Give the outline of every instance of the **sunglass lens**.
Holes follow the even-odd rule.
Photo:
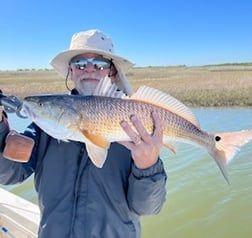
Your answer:
[[[110,62],[106,60],[100,59],[94,59],[92,62],[95,68],[98,70],[108,69],[110,66]]]
[[[105,59],[99,59],[93,58],[91,59],[80,59],[75,61],[71,63],[71,67],[72,66],[77,69],[84,70],[87,66],[88,63],[91,63],[97,71],[98,70],[109,69],[111,64],[111,62],[109,60]]]

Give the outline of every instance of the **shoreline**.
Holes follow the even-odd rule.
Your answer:
[[[216,65],[212,66],[199,66],[189,67],[185,66],[149,67],[137,67],[129,70],[126,74],[135,91],[139,86],[144,85],[156,88],[168,93],[190,107],[252,107],[252,65]],[[0,89],[7,95],[15,95],[21,99],[28,95],[39,94],[63,93],[67,92],[65,85],[65,79],[57,74],[54,70],[48,70],[28,70],[6,71],[0,71]],[[70,87],[72,86],[69,78],[68,82]]]

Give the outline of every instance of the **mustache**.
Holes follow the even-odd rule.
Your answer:
[[[88,79],[92,79],[100,81],[105,78],[103,77],[105,76],[100,76],[96,74],[91,75],[93,74],[90,74],[86,75],[82,75],[76,78],[78,79],[75,80],[80,81]]]

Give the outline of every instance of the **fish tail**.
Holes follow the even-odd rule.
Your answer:
[[[252,131],[250,130],[245,130],[241,131],[233,132],[222,133],[218,133],[213,135],[215,140],[215,147],[210,151],[209,152],[213,158],[214,158],[222,173],[227,182],[229,183],[228,176],[226,168],[226,166],[234,157],[240,149],[240,148],[251,140],[252,140]]]

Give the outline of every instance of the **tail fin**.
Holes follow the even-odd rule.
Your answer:
[[[252,140],[252,130],[246,130],[241,131],[224,133],[218,133],[213,135],[215,140],[215,149],[209,152],[213,158],[214,158],[222,173],[227,182],[229,183],[228,177],[226,169],[226,164],[227,164],[231,161],[242,146]]]

